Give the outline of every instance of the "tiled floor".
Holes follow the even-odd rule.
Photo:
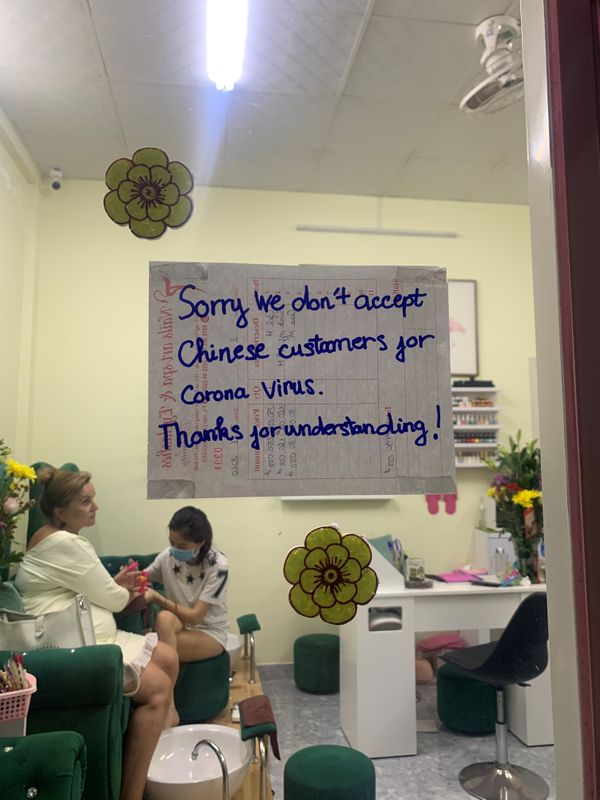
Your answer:
[[[493,760],[495,755],[495,736],[462,736],[441,728],[434,732],[418,734],[418,756],[408,757],[374,759],[377,781],[377,800],[464,800],[469,797],[460,786],[457,777],[461,767],[473,762]],[[270,757],[271,780],[276,799],[283,799],[283,766],[287,758],[305,746],[323,743],[348,744],[340,728],[339,715],[339,695],[313,695],[299,691],[294,684],[288,665],[261,667],[260,674],[264,693],[270,698],[277,725],[282,762]],[[509,757],[512,762],[531,769],[544,778],[550,786],[550,798],[554,799],[554,747],[527,747],[510,734],[509,739]],[[417,706],[419,720],[438,720],[435,711],[435,687],[419,687],[421,699]]]

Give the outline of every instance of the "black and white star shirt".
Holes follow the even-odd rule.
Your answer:
[[[211,635],[225,647],[227,643],[228,621],[227,598],[229,567],[226,556],[212,547],[200,565],[193,565],[172,558],[169,547],[159,554],[148,568],[148,578],[150,582],[159,582],[164,585],[164,595],[178,604],[192,609],[200,599],[209,606],[202,622],[196,625],[186,625],[186,628],[201,630]]]

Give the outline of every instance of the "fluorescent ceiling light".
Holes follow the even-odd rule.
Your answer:
[[[231,91],[241,76],[244,58],[247,27],[248,5],[247,0],[207,0],[207,16],[206,20],[207,34],[207,70],[210,80],[214,82],[217,89],[221,91]]]
[[[442,238],[457,238],[459,233],[452,231],[420,230],[372,227],[336,226],[297,224],[295,230],[306,232],[340,233],[349,234],[383,235],[417,237]]]

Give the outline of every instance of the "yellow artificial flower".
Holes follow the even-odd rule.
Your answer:
[[[496,493],[496,488],[494,487],[490,487],[487,491],[487,496],[490,497],[495,497]]]
[[[512,497],[513,502],[525,508],[531,508],[533,505],[533,501],[542,497],[542,492],[535,490],[521,490]]]
[[[6,464],[6,468],[7,472],[20,479],[22,478],[27,479],[31,482],[35,482],[37,477],[34,469],[26,465],[21,464],[7,457]]]

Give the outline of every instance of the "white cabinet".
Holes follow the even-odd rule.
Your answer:
[[[493,457],[497,447],[499,430],[497,396],[498,391],[496,387],[472,387],[452,386],[453,424],[456,468],[485,468],[484,459]]]
[[[539,677],[529,681],[527,686],[513,685],[506,686],[506,705],[508,725],[509,730],[528,746],[553,745],[554,741],[553,722],[551,696],[551,682],[550,663],[545,670]]]

